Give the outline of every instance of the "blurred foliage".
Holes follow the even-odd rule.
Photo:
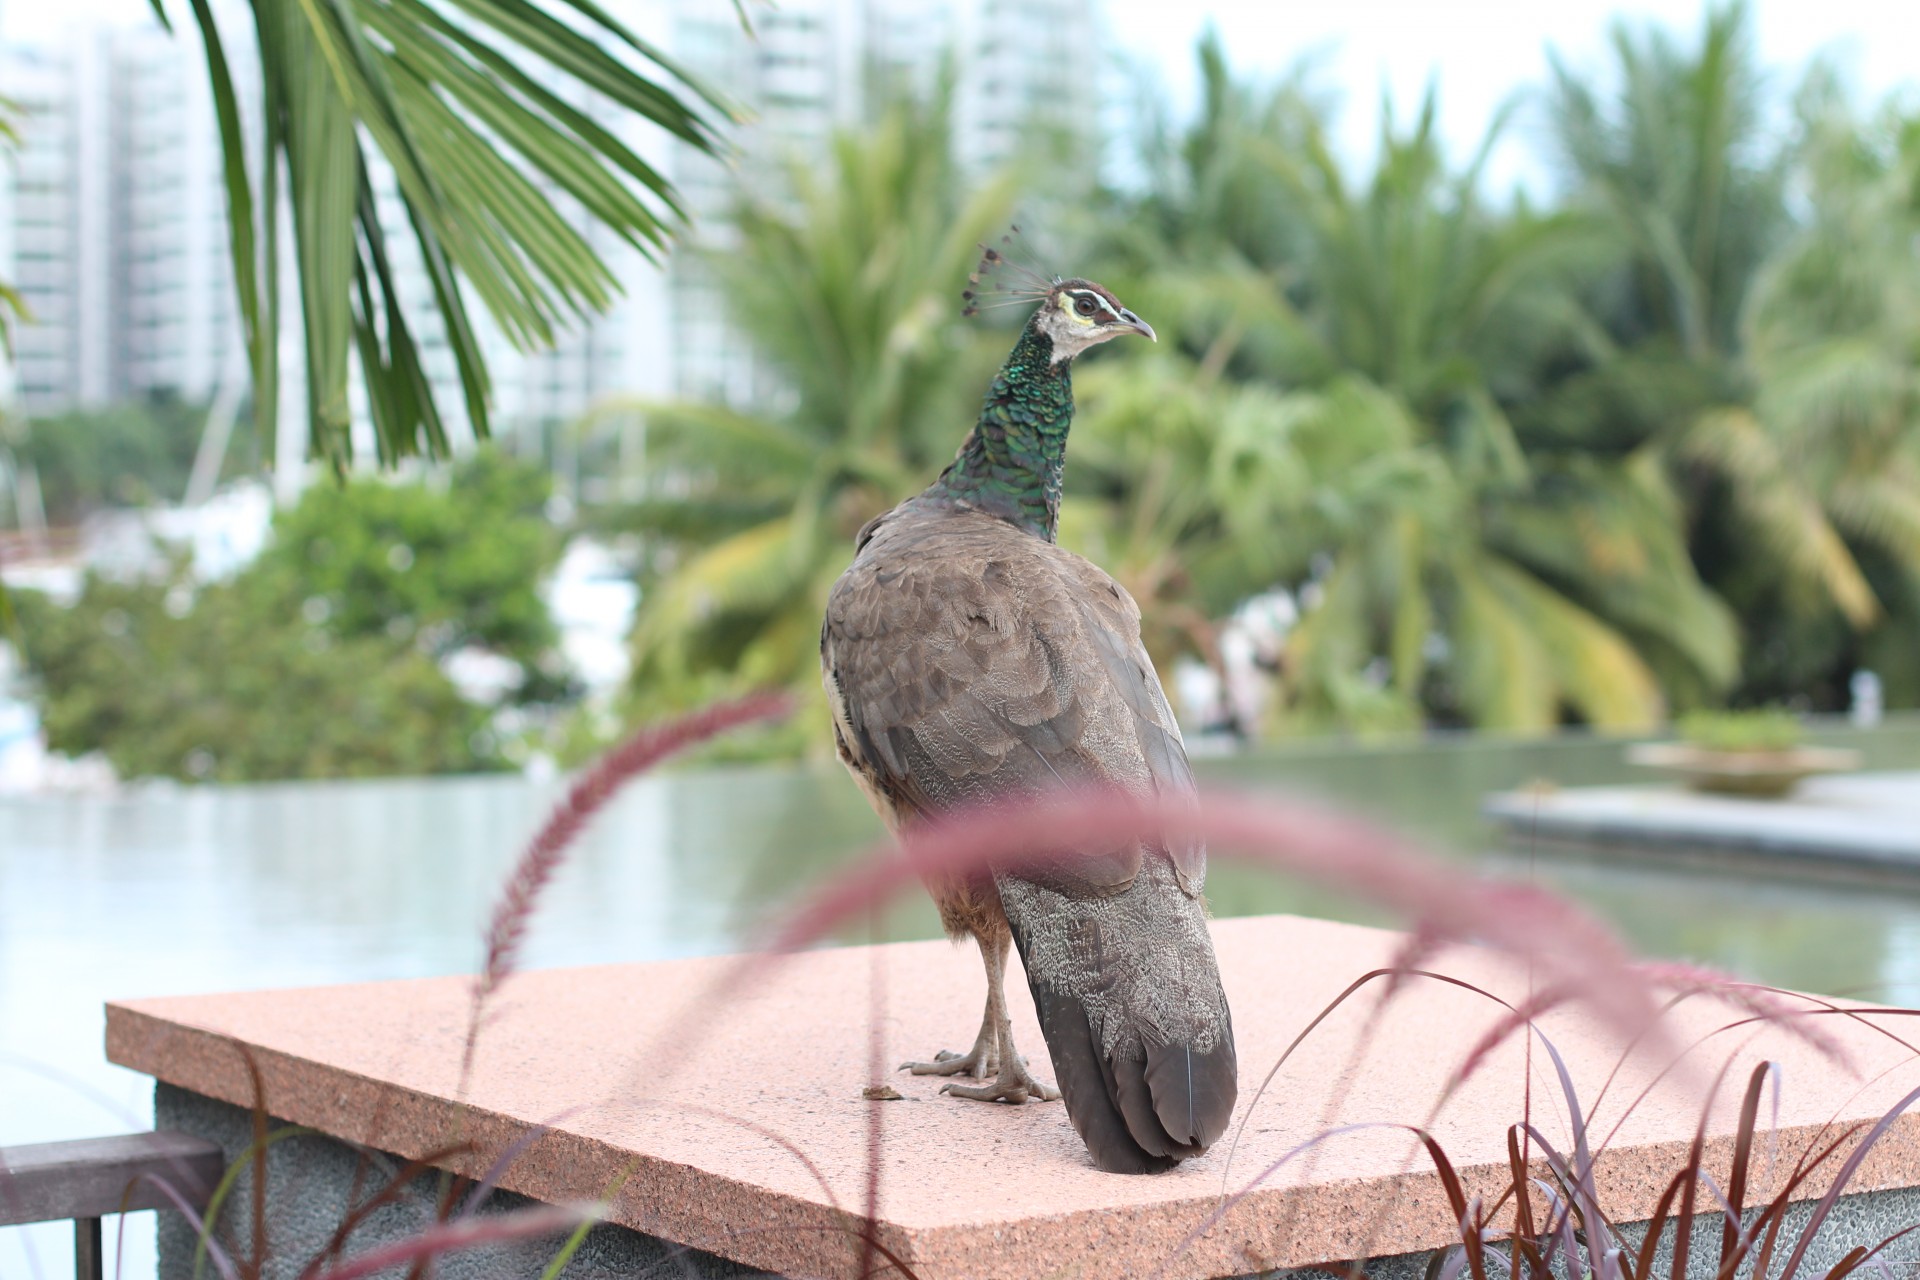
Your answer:
[[[229,581],[196,586],[182,558],[156,580],[121,582],[90,574],[75,605],[63,608],[32,592],[16,592],[23,646],[51,749],[72,754],[102,751],[122,775],[224,781],[460,772],[508,767],[488,708],[465,701],[440,664],[457,650],[474,645],[520,665],[523,675],[513,701],[567,697],[571,686],[551,649],[556,633],[537,589],[557,561],[561,537],[541,513],[549,485],[544,473],[483,450],[436,484],[363,479],[341,486],[320,485],[276,520],[268,550]]]
[[[11,424],[15,459],[34,468],[48,521],[55,525],[72,525],[98,510],[179,501],[186,489],[207,416],[206,407],[163,393],[149,399]],[[257,472],[260,464],[250,430],[244,421],[235,429],[240,438],[229,448],[224,470],[228,476]]]
[[[1130,188],[1104,190],[1069,173],[1046,140],[999,174],[971,173],[956,154],[949,92],[894,100],[862,130],[773,175],[753,166],[699,260],[752,354],[704,399],[608,406],[569,437],[572,458],[592,457],[591,523],[639,535],[645,551],[629,693],[615,716],[597,705],[561,727],[562,753],[577,759],[620,727],[767,683],[801,690],[818,712],[723,747],[733,757],[824,750],[815,648],[823,600],[863,523],[928,483],[954,453],[1021,316],[1015,309],[964,322],[957,295],[978,250],[1022,209],[1043,209],[1049,264],[1102,280],[1160,330],[1160,345],[1092,353],[1082,364],[1060,539],[1111,571],[1143,604],[1147,644],[1164,673],[1183,658],[1224,670],[1223,628],[1247,599],[1288,597],[1300,616],[1278,643],[1264,734],[1470,726],[1538,734],[1566,724],[1632,730],[1699,708],[1783,705],[1797,712],[1844,707],[1855,670],[1876,669],[1891,707],[1920,704],[1920,256],[1920,115],[1909,102],[1862,108],[1824,64],[1791,83],[1759,63],[1749,5],[1720,3],[1686,37],[1623,21],[1594,67],[1559,62],[1535,101],[1562,185],[1548,205],[1488,192],[1486,161],[1506,133],[1503,113],[1473,156],[1444,153],[1431,93],[1411,116],[1387,110],[1374,157],[1358,166],[1335,155],[1331,101],[1311,63],[1264,82],[1237,76],[1216,40],[1199,47],[1200,110],[1179,127],[1149,105]],[[508,658],[523,673],[516,698],[550,704],[571,693],[532,587],[559,548],[538,518],[545,491],[484,461],[442,489],[361,484],[318,493],[279,522],[273,548],[246,576],[261,616],[322,616],[330,634],[439,660],[471,645]],[[156,493],[183,485],[190,450],[148,441],[153,456],[91,473],[50,423],[42,480],[70,508],[135,497],[114,476],[139,473]]]
[[[1570,465],[1523,450],[1506,407],[1538,395],[1541,367],[1577,340],[1562,281],[1593,243],[1592,228],[1574,216],[1490,211],[1479,198],[1480,168],[1501,124],[1464,171],[1448,172],[1438,146],[1432,97],[1404,131],[1387,118],[1373,175],[1356,183],[1337,162],[1310,93],[1290,83],[1259,111],[1253,90],[1233,88],[1217,48],[1201,50],[1210,106],[1181,150],[1189,165],[1156,197],[1169,241],[1129,245],[1136,270],[1178,316],[1196,316],[1209,344],[1199,366],[1238,370],[1251,383],[1290,388],[1285,414],[1257,433],[1268,447],[1303,438],[1302,425],[1317,423],[1322,449],[1287,475],[1244,473],[1251,453],[1238,445],[1239,488],[1215,493],[1214,502],[1235,512],[1234,542],[1253,550],[1292,545],[1291,553],[1241,585],[1304,584],[1318,603],[1289,639],[1283,724],[1394,727],[1434,720],[1521,731],[1547,730],[1569,713],[1603,728],[1646,727],[1662,714],[1661,684],[1635,633],[1652,630],[1706,683],[1724,680],[1733,665],[1731,625],[1694,576],[1682,548],[1645,514],[1657,501],[1623,464]],[[1209,332],[1206,309],[1226,290],[1206,271],[1159,271],[1155,263],[1254,259],[1277,250],[1288,255],[1231,290],[1237,308]],[[1220,190],[1257,193],[1264,221],[1290,230],[1251,242],[1245,229],[1253,212],[1207,196]],[[1223,174],[1235,164],[1255,169],[1249,177]],[[1581,537],[1603,527],[1609,540]]]
[[[16,592],[30,675],[40,687],[43,723],[50,749],[75,755],[102,751],[122,778],[159,777],[219,782],[460,772],[504,766],[485,735],[486,711],[467,703],[431,659],[408,644],[372,637],[337,638],[323,626],[265,611],[244,579],[194,591],[183,573],[163,582],[118,583],[91,576],[73,608],[58,608],[33,592]]]
[[[1731,711],[1697,711],[1688,713],[1677,720],[1675,728],[1683,742],[1711,751],[1732,752],[1776,752],[1789,750],[1799,744],[1804,734],[1799,718],[1787,711],[1771,708]]]
[[[552,483],[544,471],[488,447],[462,460],[448,472],[404,484],[367,477],[311,488],[294,508],[276,515],[271,543],[243,576],[268,610],[322,615],[333,633],[344,638],[384,636],[413,646],[439,660],[467,647],[478,647],[516,663],[522,674],[515,701],[550,702],[569,696],[571,688],[556,650],[558,634],[538,587],[558,563],[565,537],[545,516]]]

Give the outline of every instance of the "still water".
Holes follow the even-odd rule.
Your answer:
[[[0,1146],[145,1128],[150,1116],[150,1081],[103,1062],[101,1002],[113,998],[405,977],[472,970],[482,924],[506,870],[561,788],[501,778],[141,790],[117,797],[0,798]],[[1342,803],[1422,838],[1465,869],[1536,878],[1585,902],[1646,954],[1692,959],[1770,983],[1920,1003],[1920,886],[1863,888],[1616,858],[1577,861],[1504,845],[1477,817],[1484,793],[1541,779],[1571,785],[1631,780],[1617,743],[1587,739],[1521,744],[1468,740],[1389,748],[1306,747],[1198,761],[1207,782],[1284,790]],[[740,949],[819,877],[877,837],[877,825],[848,779],[836,767],[710,770],[666,775],[634,785],[582,840],[549,891],[525,948],[528,967],[654,959]],[[1381,919],[1363,905],[1218,862],[1208,888],[1218,915],[1287,911],[1370,922]],[[71,1275],[70,1232],[64,1227],[0,1230],[0,1278]],[[1865,750],[1869,768],[1920,768],[1920,717],[1821,737]],[[153,1275],[151,1214],[128,1218],[122,1275]],[[898,905],[885,926],[894,938],[937,936],[932,907],[918,894]]]

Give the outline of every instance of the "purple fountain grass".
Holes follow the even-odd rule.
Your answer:
[[[457,1096],[464,1098],[487,1002],[514,973],[522,943],[540,895],[585,827],[628,783],[668,758],[742,726],[779,719],[791,712],[793,701],[786,692],[768,691],[707,707],[675,720],[642,728],[579,774],[516,863],[492,915],[485,937],[484,959],[474,986]]]
[[[1073,850],[1116,846],[1149,834],[1156,840],[1201,838],[1219,853],[1339,889],[1399,913],[1423,937],[1438,942],[1477,942],[1546,967],[1557,981],[1629,1034],[1654,1027],[1656,1008],[1650,984],[1635,973],[1629,955],[1611,931],[1587,913],[1541,889],[1486,880],[1432,859],[1418,845],[1371,823],[1299,801],[1215,791],[1205,792],[1198,808],[1188,801],[1164,805],[1122,793],[1081,791],[1031,801],[990,806],[913,829],[901,844],[885,843],[837,874],[797,911],[770,943],[771,953],[802,949],[929,875],[951,875],[1073,858]],[[771,957],[748,957],[723,983],[729,986],[756,975]]]
[[[537,1206],[482,1218],[438,1222],[411,1237],[345,1259],[316,1273],[315,1280],[352,1280],[393,1271],[402,1266],[427,1263],[441,1256],[484,1245],[560,1235],[603,1216],[604,1205],[580,1206]]]

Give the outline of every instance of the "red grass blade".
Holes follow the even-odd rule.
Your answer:
[[[403,1265],[414,1263],[490,1243],[501,1243],[560,1234],[599,1217],[599,1207],[543,1206],[485,1218],[438,1223],[412,1237],[349,1258],[319,1274],[316,1280],[355,1280]]]
[[[1781,1274],[1781,1280],[1792,1280],[1804,1255],[1847,1184],[1871,1148],[1891,1127],[1894,1121],[1920,1098],[1920,1087],[1907,1094],[1875,1123],[1844,1162],[1810,1217],[1794,1250],[1789,1256]]]
[[[1143,837],[1203,840],[1219,852],[1329,886],[1394,910],[1418,928],[1451,941],[1475,941],[1543,964],[1607,1020],[1630,1033],[1648,1031],[1656,1011],[1645,981],[1631,971],[1626,951],[1610,931],[1583,911],[1542,891],[1483,880],[1426,855],[1417,845],[1374,825],[1301,802],[1220,792],[1205,793],[1197,810],[1190,802],[1161,804],[1119,792],[1076,792],[1031,802],[993,806],[916,828],[900,850],[885,844],[832,879],[771,943],[779,952],[803,948],[928,875],[965,873],[985,868],[1031,866],[1075,856],[1059,850],[1108,847]]]
[[[645,727],[613,749],[579,775],[519,859],[494,910],[486,936],[485,958],[476,982],[457,1096],[464,1097],[486,1002],[514,972],[520,947],[539,896],[558,868],[565,853],[587,825],[628,783],[669,757],[741,726],[780,718],[790,712],[793,699],[784,692],[765,692],[708,707],[664,724]]]

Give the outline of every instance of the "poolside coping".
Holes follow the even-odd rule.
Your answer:
[[[1638,850],[1655,857],[1741,861],[1826,877],[1911,881],[1920,873],[1920,771],[1870,773],[1809,779],[1787,797],[1768,799],[1695,792],[1675,786],[1609,786],[1509,791],[1488,796],[1482,810],[1519,842]]]
[[[1376,1017],[1377,996],[1365,993],[1328,1018],[1254,1095],[1289,1043],[1357,976],[1389,963],[1406,939],[1392,932],[1290,916],[1219,920],[1212,925],[1240,1048],[1241,1098],[1229,1139],[1167,1175],[1128,1178],[1095,1171],[1059,1104],[995,1105],[940,1096],[939,1080],[891,1071],[900,1061],[971,1040],[984,988],[976,954],[937,942],[823,949],[785,958],[715,1005],[712,990],[738,963],[729,957],[528,972],[506,984],[481,1035],[463,1117],[456,1103],[472,980],[458,977],[119,1002],[108,1005],[108,1058],[179,1088],[244,1107],[256,1102],[245,1057],[256,1063],[270,1114],[412,1159],[468,1137],[481,1154],[449,1165],[479,1177],[507,1147],[546,1126],[506,1167],[501,1187],[552,1203],[610,1198],[610,1221],[790,1277],[854,1277],[861,1257],[848,1228],[878,1168],[877,1240],[922,1277],[1215,1277],[1433,1249],[1457,1238],[1438,1176],[1401,1126],[1423,1123],[1468,1050],[1504,1011],[1478,994],[1418,977]],[[1621,1117],[1660,1065],[1643,1050],[1600,1096],[1620,1053],[1616,1035],[1575,1009],[1539,1022],[1565,1061],[1595,1135],[1614,1134],[1594,1170],[1602,1200],[1621,1221],[1647,1218],[1693,1137],[1707,1084],[1723,1062],[1732,1064],[1709,1123],[1709,1167],[1728,1162],[1739,1092],[1755,1062],[1779,1063],[1779,1103],[1760,1112],[1777,1156],[1751,1203],[1830,1125],[1876,1120],[1920,1080],[1912,1054],[1863,1018],[1817,1018],[1850,1057],[1849,1070],[1779,1029],[1718,1033]],[[1556,1145],[1568,1141],[1567,1110],[1547,1055],[1512,1037],[1457,1091],[1429,1124],[1474,1195],[1505,1185],[1507,1128],[1526,1112]],[[1898,1118],[1860,1165],[1851,1193],[1920,1185],[1920,1115]],[[1527,992],[1525,972],[1479,948],[1451,948],[1424,964],[1514,1000]],[[1687,1045],[1743,1015],[1695,998],[1670,1015],[1671,1045]],[[1044,1077],[1044,1047],[1018,970],[1008,976],[1017,1036]],[[1313,1137],[1342,1128],[1268,1175],[1204,1233],[1224,1191],[1240,1191]],[[877,1079],[904,1097],[871,1102],[861,1091]]]

